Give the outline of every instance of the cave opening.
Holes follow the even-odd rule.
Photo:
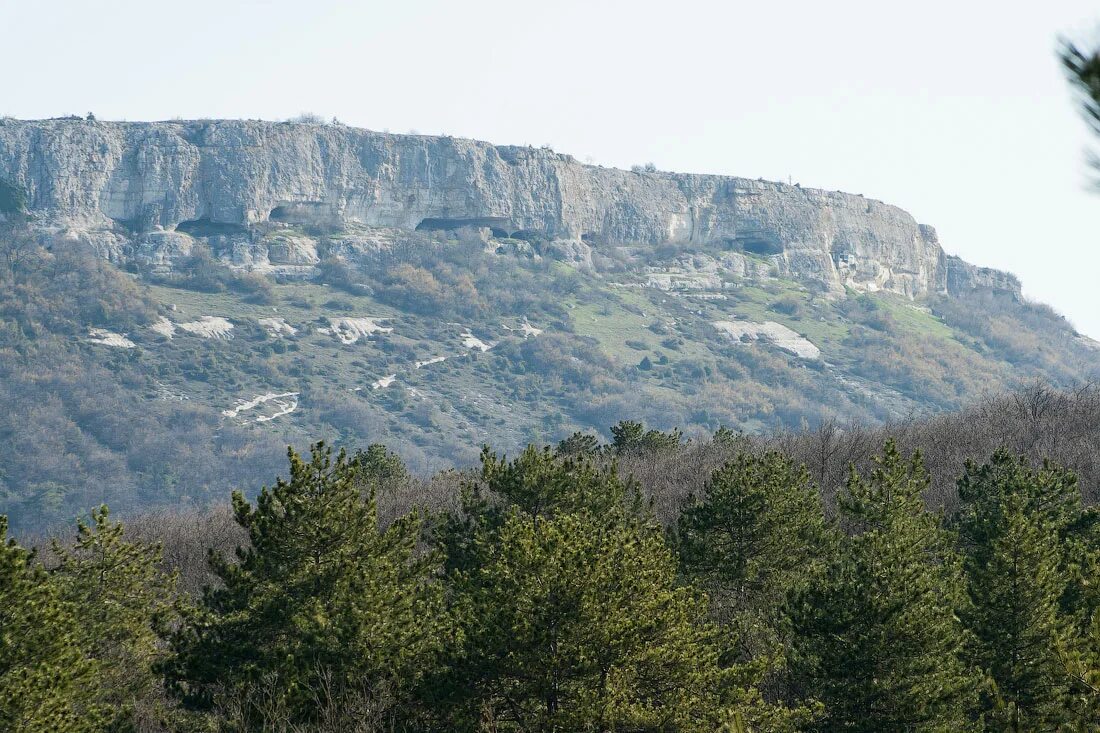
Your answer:
[[[175,230],[195,237],[204,237],[221,235],[242,234],[247,233],[248,229],[245,225],[221,222],[213,222],[209,217],[181,222],[176,226]]]
[[[775,237],[757,234],[751,234],[736,237],[735,242],[741,247],[744,252],[764,256],[768,256],[783,253],[783,248],[782,243]]]
[[[446,231],[458,229],[464,227],[487,227],[506,234],[514,230],[511,221],[505,217],[440,218],[433,218],[429,217],[422,220],[416,227],[416,231]]]

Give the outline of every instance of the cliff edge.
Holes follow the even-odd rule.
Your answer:
[[[888,291],[911,297],[987,286],[1019,293],[1019,283],[1012,275],[973,266],[943,252],[935,232],[899,208],[861,196],[727,176],[627,171],[584,164],[551,150],[491,144],[459,138],[380,133],[343,126],[252,121],[105,122],[70,118],[38,121],[0,120],[0,179],[20,190],[37,221],[89,241],[105,256],[122,261],[167,246],[186,252],[188,238],[248,239],[253,226],[264,223],[420,230],[488,228],[503,236],[524,232],[593,249],[611,245],[713,245],[765,258],[782,273],[816,283],[827,290]]]

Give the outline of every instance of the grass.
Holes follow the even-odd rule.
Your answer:
[[[570,313],[574,330],[578,335],[594,338],[599,344],[602,351],[620,367],[633,367],[647,355],[653,360],[662,353],[671,361],[686,359],[708,359],[714,356],[703,343],[688,339],[676,349],[668,349],[661,342],[671,336],[679,335],[676,328],[667,324],[684,321],[688,314],[683,301],[662,291],[650,289],[624,289],[614,292],[617,298],[595,303],[578,303],[572,300]],[[665,324],[668,334],[657,334],[649,328],[654,323]],[[645,351],[627,343],[644,344]]]
[[[232,292],[202,292],[160,285],[150,285],[150,291],[154,298],[167,305],[176,305],[181,314],[190,317],[206,315],[234,318],[259,318],[277,315],[286,319],[293,325],[297,323],[315,321],[320,314],[362,316],[393,317],[399,312],[366,296],[349,294],[320,284],[308,283],[285,283],[271,286],[275,301],[271,304],[248,303],[240,294]],[[333,300],[343,301],[352,304],[354,310],[350,312],[334,311],[325,308],[324,304]]]
[[[627,340],[645,343],[651,349],[659,348],[659,338],[647,328],[654,319],[633,313],[620,306],[609,304],[579,304],[574,302],[570,313],[574,330],[578,335],[593,338],[598,342],[602,351],[617,364],[623,365],[637,363],[642,358],[642,353],[626,345]]]
[[[951,340],[957,339],[955,331],[933,314],[920,309],[918,304],[898,296],[880,293],[873,296],[877,302],[887,310],[899,328],[921,336],[928,336]]]
[[[850,326],[842,320],[834,310],[830,302],[820,297],[813,297],[806,289],[786,280],[776,280],[767,288],[757,285],[747,285],[734,289],[731,300],[725,310],[725,316],[760,322],[773,321],[781,324],[805,337],[825,352],[833,351],[848,335]],[[771,306],[778,301],[792,299],[801,305],[799,314],[793,315],[776,310]]]

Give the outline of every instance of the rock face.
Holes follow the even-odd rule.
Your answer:
[[[726,176],[633,172],[587,165],[549,150],[502,146],[458,138],[385,134],[339,126],[249,121],[190,121],[147,123],[112,123],[67,119],[39,121],[0,120],[0,178],[21,188],[32,211],[114,259],[133,257],[157,267],[189,252],[189,238],[240,237],[262,222],[417,230],[488,228],[505,233],[534,232],[586,263],[602,245],[715,245],[768,259],[779,272],[818,283],[825,289],[887,290],[912,297],[977,287],[1019,288],[1012,276],[981,270],[945,255],[932,228],[919,224],[904,210],[860,196]],[[236,251],[233,257],[265,266],[310,267],[317,257],[308,241],[284,241],[277,252]]]

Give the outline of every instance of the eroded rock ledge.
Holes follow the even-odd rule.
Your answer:
[[[156,260],[186,249],[192,239],[221,239],[239,248],[253,226],[264,223],[411,230],[487,228],[504,236],[525,231],[582,251],[604,245],[717,245],[768,259],[779,272],[814,282],[827,289],[885,290],[912,297],[984,286],[1019,291],[1014,276],[976,267],[944,254],[933,228],[919,224],[902,209],[860,196],[727,176],[634,172],[588,165],[549,150],[507,146],[449,137],[386,134],[340,126],[252,121],[99,122],[76,119],[25,121],[0,120],[0,177],[25,191],[28,207],[44,221],[88,239],[105,257]],[[288,240],[270,261],[309,268],[315,256],[307,246]]]

